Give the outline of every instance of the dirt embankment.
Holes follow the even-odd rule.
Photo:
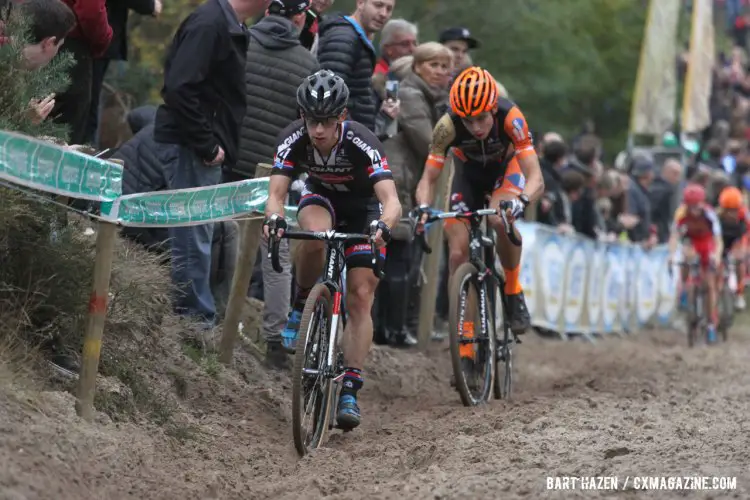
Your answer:
[[[714,348],[686,349],[683,336],[669,332],[652,332],[596,343],[546,341],[530,336],[518,349],[514,400],[472,409],[464,408],[449,384],[449,356],[444,346],[433,346],[427,355],[381,348],[374,349],[362,395],[363,427],[350,434],[335,433],[324,448],[300,461],[291,445],[289,377],[265,371],[250,355],[240,351],[235,370],[222,370],[211,359],[199,361],[171,335],[141,344],[145,382],[153,386],[153,415],[135,411],[128,420],[114,421],[102,413],[94,424],[83,423],[75,416],[72,396],[63,392],[20,391],[5,384],[0,416],[0,498],[100,499],[271,498],[610,498],[614,492],[547,492],[546,476],[579,475],[631,476],[662,475],[737,476],[737,491],[690,493],[691,498],[748,498],[750,494],[750,450],[746,444],[750,417],[750,332],[738,331],[730,343]],[[642,498],[643,492],[624,491],[617,498]],[[685,496],[660,492],[648,494],[655,499]],[[158,412],[170,413],[160,421]]]

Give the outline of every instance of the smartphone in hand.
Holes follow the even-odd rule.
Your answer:
[[[387,80],[385,89],[386,91],[386,99],[391,100],[398,100],[399,86],[399,80]]]

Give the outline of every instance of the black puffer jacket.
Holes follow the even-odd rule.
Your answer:
[[[124,160],[125,164],[123,175],[122,191],[123,195],[150,192],[166,189],[166,183],[163,167],[154,154],[155,149],[153,135],[154,120],[156,108],[152,106],[144,106],[135,109],[128,114],[127,119],[129,125],[135,136],[120,146],[113,158]]]
[[[128,114],[127,119],[129,125],[135,135],[131,139],[124,143],[112,157],[125,161],[123,174],[122,191],[123,195],[152,192],[166,189],[167,185],[163,166],[155,155],[154,124],[156,108],[152,106],[144,106],[135,109]],[[124,236],[154,250],[161,252],[169,249],[168,230],[163,228],[149,228],[125,227],[122,232]]]
[[[297,88],[305,77],[317,71],[318,64],[314,56],[302,46],[298,38],[298,31],[289,19],[275,15],[268,15],[249,30],[250,38],[245,75],[247,102],[247,111],[241,125],[238,162],[233,169],[234,173],[249,178],[254,176],[256,164],[264,162],[270,163],[274,156],[277,136],[282,130],[299,117],[296,96]]]
[[[371,79],[376,62],[376,54],[373,46],[358,23],[349,16],[336,15],[327,18],[320,27],[320,38],[318,50],[318,58],[321,68],[328,69],[340,75],[346,82],[350,90],[350,99],[348,107],[350,118],[361,123],[374,133],[377,110],[376,99]]]

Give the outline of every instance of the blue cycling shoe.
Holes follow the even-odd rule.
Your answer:
[[[707,337],[707,342],[710,344],[717,342],[717,335],[716,328],[712,325],[711,324],[708,328]]]
[[[688,308],[688,294],[687,290],[685,290],[680,293],[679,298],[679,309],[682,310],[687,310]]]
[[[284,350],[291,354],[295,353],[298,334],[302,315],[302,311],[292,310],[285,328],[284,329],[281,334],[282,340],[282,346]]]
[[[350,394],[342,394],[339,399],[338,410],[336,419],[339,427],[344,430],[351,430],[359,426],[361,417],[359,408],[357,402],[356,397]]]

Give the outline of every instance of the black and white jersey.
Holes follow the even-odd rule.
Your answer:
[[[358,122],[346,121],[341,124],[339,141],[328,156],[324,158],[313,146],[308,134],[303,119],[298,119],[281,132],[278,138],[275,158],[271,175],[283,175],[295,177],[303,173],[308,173],[307,184],[344,196],[350,196],[371,198],[374,194],[373,185],[382,180],[393,179],[382,144],[374,134]]]

